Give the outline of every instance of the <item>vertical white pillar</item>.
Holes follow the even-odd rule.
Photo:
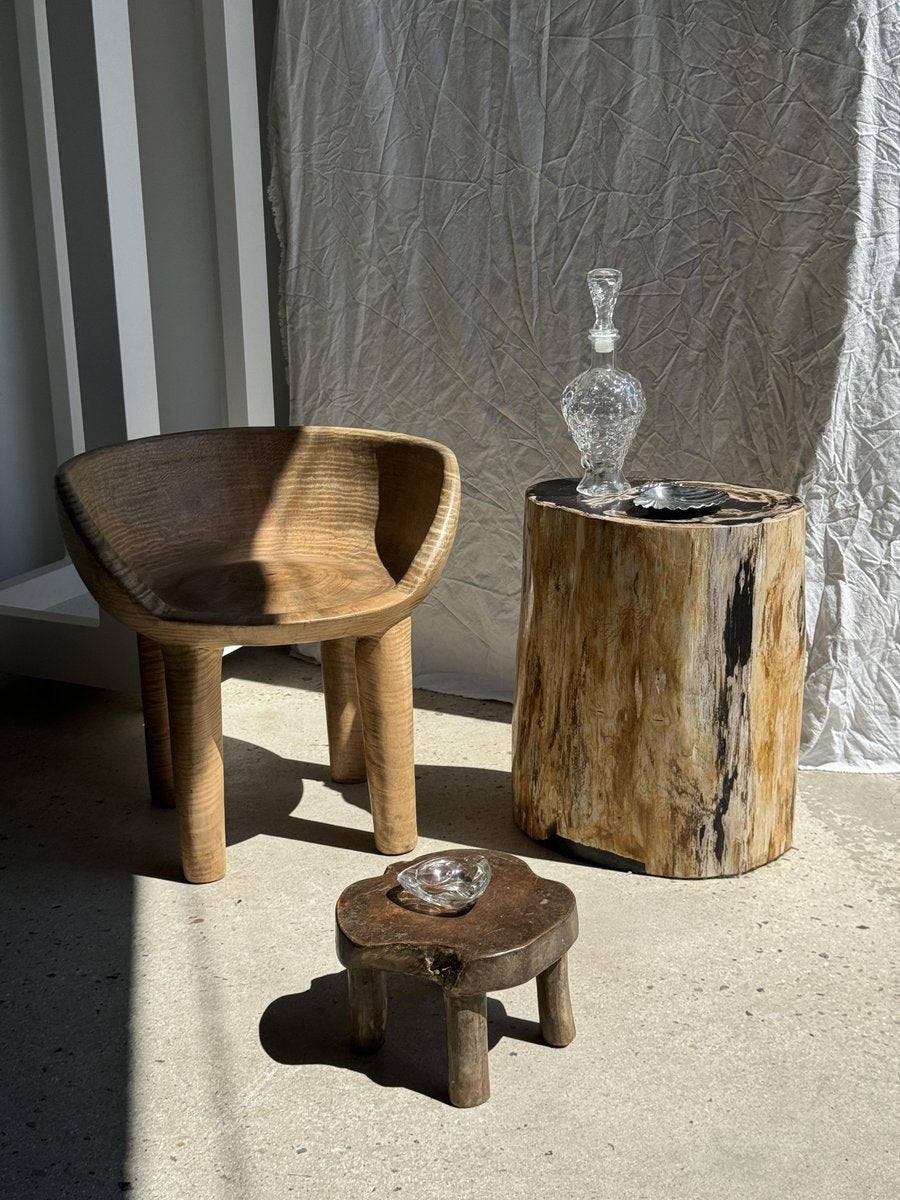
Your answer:
[[[150,293],[139,155],[128,7],[122,0],[91,0],[102,135],[108,202],[110,235],[120,348],[126,432],[128,440],[160,433]]]
[[[274,416],[262,182],[252,5],[251,0],[203,0],[202,4],[219,272],[225,359],[227,424],[231,425],[272,425]]]

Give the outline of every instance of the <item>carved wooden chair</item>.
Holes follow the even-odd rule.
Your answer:
[[[417,843],[412,732],[410,613],[436,583],[452,545],[459,507],[459,473],[454,455],[438,443],[397,434],[341,428],[220,429],[158,436],[87,452],[60,466],[56,482],[60,516],[69,553],[88,589],[104,609],[138,634],[150,790],[156,804],[177,805],[183,872],[191,882],[214,882],[226,872],[221,711],[221,654],[226,645],[275,645],[321,641],[331,772],[335,781],[368,781],[376,847],[389,856],[407,852]]]

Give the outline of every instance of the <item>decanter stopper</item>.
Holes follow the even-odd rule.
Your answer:
[[[647,406],[640,383],[630,375],[617,369],[615,363],[615,348],[618,332],[613,323],[613,312],[622,282],[622,272],[611,268],[599,268],[589,272],[587,278],[596,318],[589,335],[593,350],[592,366],[567,385],[562,397],[561,410],[581,456],[584,475],[576,488],[580,494],[591,498],[612,499],[627,491],[630,485],[622,472],[625,457]]]
[[[612,352],[618,331],[613,324],[613,312],[622,284],[622,272],[612,268],[598,268],[589,272],[587,276],[588,286],[596,317],[594,325],[590,331],[589,335],[593,348],[599,352]]]

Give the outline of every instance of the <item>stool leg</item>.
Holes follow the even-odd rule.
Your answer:
[[[175,803],[164,662],[161,646],[138,633],[137,637],[147,765],[152,804],[170,809]]]
[[[474,1107],[487,1101],[490,1095],[486,1000],[485,995],[458,996],[443,992],[446,1018],[450,1102],[457,1107]]]
[[[206,884],[222,878],[225,872],[224,781],[222,750],[221,697],[221,651],[215,647],[164,646],[164,650],[172,758],[183,870],[187,881]]]
[[[417,840],[415,800],[415,776],[413,754],[413,715],[410,636],[410,622],[408,617],[379,637],[359,638],[356,649],[356,663],[369,790],[376,847],[383,854],[402,854],[414,848]]]
[[[562,1047],[568,1045],[575,1036],[575,1025],[571,1007],[567,971],[567,956],[563,955],[560,959],[537,976],[537,985],[539,1016],[542,1036],[549,1045]]]
[[[351,783],[366,781],[366,768],[362,729],[359,706],[355,659],[356,638],[344,638],[321,642],[322,667],[331,773],[333,781]]]
[[[371,1052],[377,1050],[384,1040],[387,1017],[387,992],[385,975],[382,971],[363,969],[347,969],[351,1030],[351,1041],[354,1049],[363,1052]]]

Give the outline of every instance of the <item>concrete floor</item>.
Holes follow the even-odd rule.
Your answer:
[[[533,1198],[555,1191],[568,1197],[656,1200],[751,1198],[895,1200],[900,1193],[898,1161],[898,777],[802,773],[793,849],[775,863],[736,880],[679,882],[611,872],[554,855],[517,831],[509,815],[509,706],[417,693],[420,852],[458,844],[512,851],[577,893],[582,931],[569,959],[578,1038],[567,1050],[541,1044],[531,985],[490,999],[492,1099],[479,1109],[455,1110],[446,1103],[442,1016],[437,990],[395,982],[387,1044],[374,1058],[356,1058],[347,1050],[345,986],[333,949],[333,901],[348,882],[384,869],[372,843],[365,788],[330,784],[318,671],[275,650],[242,651],[226,659],[224,693],[228,806],[228,877],[215,885],[192,887],[179,879],[174,815],[147,804],[139,702],[134,697],[6,676],[0,685],[4,708],[0,1050],[4,1078],[0,1194],[6,1200],[95,1200],[127,1194],[143,1200],[266,1200],[283,1197]]]

